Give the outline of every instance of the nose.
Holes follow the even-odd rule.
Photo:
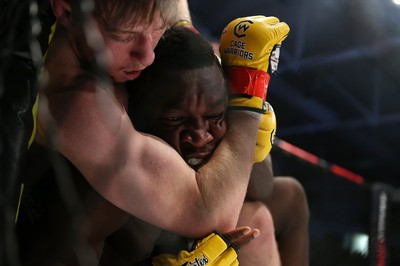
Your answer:
[[[131,53],[131,57],[136,58],[142,66],[147,67],[153,63],[155,57],[154,50],[154,44],[153,39],[151,34],[145,34],[141,35],[138,41],[132,48]]]
[[[193,125],[182,132],[181,138],[182,142],[191,144],[193,147],[200,148],[206,145],[214,139],[214,137],[210,134],[208,126],[206,122],[202,121],[198,121],[198,122],[193,123]]]

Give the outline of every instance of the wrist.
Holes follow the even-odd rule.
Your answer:
[[[257,69],[253,69],[246,67],[230,67],[225,69],[225,71],[230,88],[229,87],[230,94],[249,95],[258,97],[262,99],[266,99],[268,89],[268,85],[270,80],[270,75],[266,72],[262,70]]]
[[[262,118],[262,114],[260,113],[248,110],[238,109],[229,109],[228,114],[228,118],[230,121],[233,117],[238,118],[238,120],[249,118],[256,120],[258,123],[261,122]],[[233,113],[234,112],[236,113]]]
[[[260,123],[262,119],[262,114],[257,112],[245,110],[241,110],[241,112],[242,112],[257,119]]]
[[[267,111],[267,102],[263,99],[258,97],[241,94],[241,95],[235,94],[237,95],[230,95],[228,110],[242,110],[254,112],[260,114],[265,114]]]

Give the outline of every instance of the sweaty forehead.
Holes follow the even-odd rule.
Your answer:
[[[164,73],[169,77],[164,84],[167,91],[166,94],[169,95],[166,99],[170,99],[165,104],[170,107],[177,106],[188,103],[189,99],[195,96],[201,96],[211,104],[215,105],[224,104],[226,99],[226,92],[224,79],[222,73],[216,68],[212,66],[189,70],[169,71],[169,73]]]

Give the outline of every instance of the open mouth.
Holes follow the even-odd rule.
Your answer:
[[[132,80],[136,78],[140,75],[141,71],[139,70],[140,71],[136,70],[132,70],[132,71],[125,70],[124,73],[129,80]]]
[[[196,158],[191,158],[187,160],[187,164],[193,168],[196,168],[203,164],[204,160],[205,161],[204,159]]]

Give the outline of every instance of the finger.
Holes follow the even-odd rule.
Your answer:
[[[223,237],[230,243],[238,239],[244,235],[249,233],[250,231],[251,233],[251,228],[247,226],[243,226],[245,227],[240,227],[226,233],[222,234]]]
[[[232,247],[237,251],[242,247],[249,243],[260,234],[260,231],[257,229],[252,229],[251,231],[246,234],[243,235],[239,238],[231,242],[231,247]]]

